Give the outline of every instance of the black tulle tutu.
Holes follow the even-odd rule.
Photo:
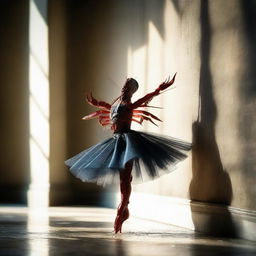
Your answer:
[[[125,167],[126,163],[133,159],[133,170],[132,174],[133,178],[133,182],[138,183],[153,179],[162,175],[170,172],[175,169],[176,164],[186,158],[187,156],[185,152],[191,150],[191,144],[174,138],[161,136],[149,133],[148,133],[131,130],[126,133],[114,133],[113,136],[85,150],[66,161],[65,164],[69,166],[71,171],[75,176],[83,181],[92,182],[103,184],[112,183],[118,181],[119,183],[119,171],[122,171]]]

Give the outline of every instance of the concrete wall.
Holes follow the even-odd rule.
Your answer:
[[[84,103],[84,92],[91,91],[99,98],[110,101],[118,94],[126,75],[135,77],[141,85],[137,97],[151,90],[167,77],[178,72],[175,88],[152,102],[164,107],[164,111],[156,112],[165,122],[156,128],[146,124],[144,129],[194,142],[194,148],[188,159],[182,163],[176,171],[155,181],[136,186],[135,191],[186,198],[207,202],[220,203],[248,209],[255,209],[255,162],[254,158],[255,146],[254,140],[255,130],[254,124],[255,96],[253,67],[255,62],[254,29],[255,20],[253,11],[254,1],[224,1],[165,1],[72,1],[69,5],[67,55],[67,157],[72,155],[108,136],[108,132],[103,132],[95,121],[82,122],[80,118],[94,109]],[[95,190],[93,185],[85,185],[72,181],[77,186]]]
[[[200,119],[193,123],[193,140],[195,144],[192,164],[193,178],[190,185],[190,198],[198,200],[229,204],[236,207],[255,210],[255,188],[252,184],[255,180],[254,162],[255,144],[253,140],[255,133],[255,121],[253,113],[255,109],[255,90],[254,86],[255,76],[251,70],[256,60],[252,57],[256,54],[253,46],[255,20],[253,11],[255,7],[255,1],[224,1],[202,1],[200,18],[201,28],[201,39],[200,46],[201,62],[199,86],[200,106]]]
[[[153,89],[168,76],[178,72],[175,88],[158,97],[151,103],[164,107],[164,110],[152,111],[165,121],[158,128],[146,123],[142,129],[172,136],[194,142],[194,147],[187,160],[180,164],[176,171],[155,181],[135,186],[133,191],[184,198],[206,202],[219,203],[245,209],[255,210],[255,129],[255,53],[255,1],[220,0],[162,1],[81,1],[49,1],[50,104],[51,153],[50,158],[51,204],[79,203],[88,204],[103,201],[104,195],[113,188],[102,188],[92,184],[85,184],[72,177],[63,164],[64,160],[110,135],[110,131],[102,131],[95,120],[85,122],[81,120],[82,116],[95,110],[84,102],[84,92],[93,91],[95,97],[111,102],[119,93],[126,76],[132,76],[140,82],[140,88],[135,98]],[[0,48],[4,56],[1,60],[1,126],[2,146],[0,181],[4,192],[14,186],[19,196],[29,182],[28,125],[28,5],[28,1],[11,2],[2,0],[1,5],[2,18],[1,27],[2,36]],[[22,200],[8,200],[5,194],[2,200],[22,202]]]

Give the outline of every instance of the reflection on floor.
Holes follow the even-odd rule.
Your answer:
[[[113,234],[113,223],[115,216],[115,210],[99,208],[51,208],[47,210],[29,210],[25,208],[11,207],[0,207],[0,254],[5,256],[10,255],[48,256],[55,255],[96,255],[113,256],[145,255],[149,256],[154,255],[164,256],[166,255],[197,256],[228,255],[232,256],[241,255],[256,255],[256,243],[240,240],[205,237],[192,231],[177,227],[131,217],[124,225],[122,234],[116,235]]]

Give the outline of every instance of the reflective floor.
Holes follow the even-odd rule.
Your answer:
[[[196,234],[192,231],[177,227],[145,220],[132,218],[124,224],[123,233],[118,235],[113,235],[113,223],[115,216],[115,210],[99,208],[51,208],[48,210],[29,210],[25,208],[9,207],[0,207],[0,255],[8,256],[23,255],[39,256],[64,255],[116,255],[120,256],[141,255],[156,255],[163,256],[167,255],[184,256],[233,255],[256,255],[256,243],[248,241],[206,237],[200,234]]]

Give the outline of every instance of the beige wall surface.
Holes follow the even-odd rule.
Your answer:
[[[164,1],[85,1],[71,1],[68,10],[67,69],[67,155],[70,156],[108,136],[110,132],[104,132],[95,121],[82,122],[80,117],[94,110],[84,102],[84,92],[92,91],[98,98],[110,101],[117,96],[126,76],[132,76],[140,82],[140,89],[136,97],[140,96],[154,88],[168,76],[178,72],[175,89],[167,92],[151,103],[162,106],[165,110],[155,111],[164,121],[157,129],[147,123],[142,129],[172,136],[194,142],[193,150],[176,171],[155,181],[135,186],[135,191],[187,198],[195,200],[228,204],[241,208],[255,209],[255,162],[254,158],[255,148],[254,138],[255,134],[254,112],[255,108],[255,75],[253,71],[255,48],[253,42],[255,32],[253,27],[254,17],[250,7],[251,1],[242,2],[233,0],[224,1],[175,1],[168,0]]]
[[[256,61],[255,36],[255,5],[254,1],[222,0],[209,1],[205,0],[158,0],[133,0],[83,1],[48,1],[50,107],[50,162],[51,204],[91,204],[103,200],[108,191],[113,191],[112,187],[103,188],[93,184],[83,183],[73,177],[63,163],[68,158],[111,135],[110,130],[102,130],[96,120],[82,121],[83,116],[96,110],[85,102],[85,93],[92,91],[95,97],[110,102],[118,96],[126,77],[133,77],[138,80],[140,87],[134,98],[135,99],[152,90],[168,77],[177,72],[177,77],[173,88],[153,100],[151,104],[161,106],[163,110],[151,110],[164,121],[157,127],[145,123],[143,127],[133,126],[133,128],[163,134],[193,142],[193,149],[186,160],[180,164],[175,171],[154,181],[134,186],[134,191],[229,205],[240,208],[256,210],[255,191],[256,174],[255,169],[255,111],[256,107],[255,66]],[[28,34],[28,4],[26,0],[12,5],[9,1],[1,1],[2,18],[1,33],[7,35],[1,39],[0,48],[5,57],[1,61],[1,131],[3,150],[1,156],[0,184],[23,186],[29,182],[28,121]]]

